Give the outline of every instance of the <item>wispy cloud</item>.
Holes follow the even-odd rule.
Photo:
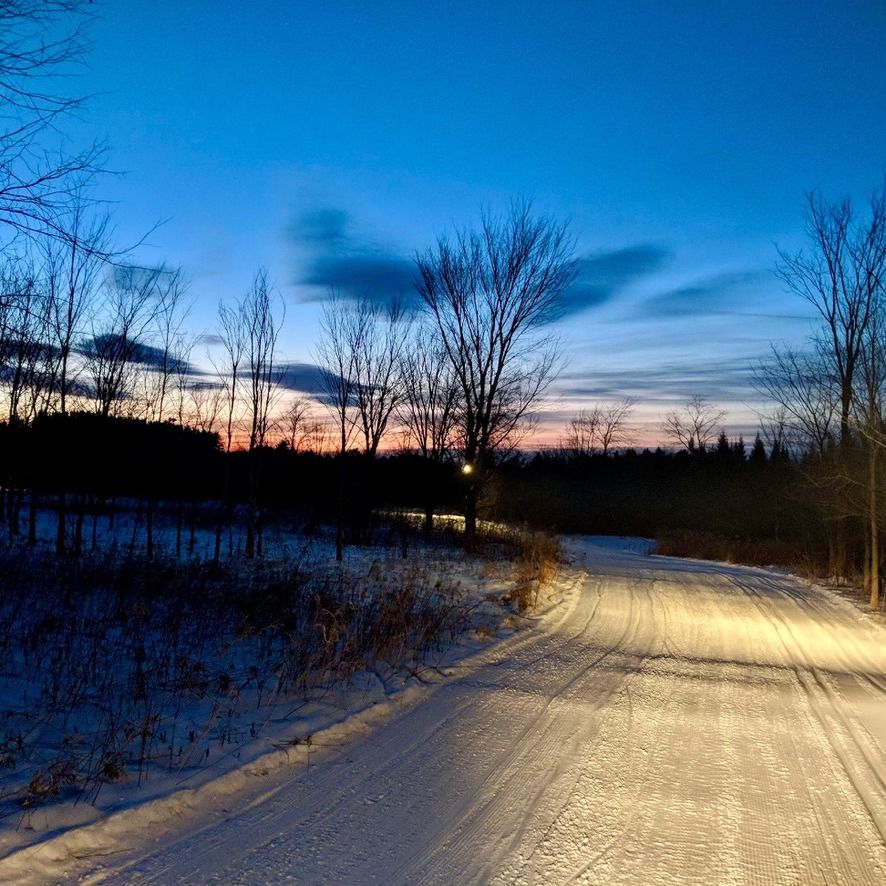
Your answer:
[[[280,386],[286,390],[307,394],[321,400],[326,396],[327,389],[324,383],[325,370],[315,364],[299,362],[280,363],[276,368],[280,374]]]
[[[569,316],[607,303],[634,282],[661,269],[671,257],[670,252],[655,244],[640,244],[585,256],[579,260],[577,279],[564,295],[561,316]]]
[[[291,232],[297,255],[298,268],[294,282],[302,288],[302,302],[314,302],[327,300],[333,290],[341,298],[354,300],[363,298],[386,303],[395,298],[407,304],[417,301],[414,283],[416,277],[414,261],[394,250],[358,237],[354,232],[351,216],[342,209],[324,208],[300,216],[292,226]]]
[[[719,313],[743,313],[738,309],[743,305],[739,298],[744,295],[746,307],[756,305],[754,287],[762,288],[764,283],[770,279],[769,275],[759,270],[720,273],[703,278],[695,282],[654,295],[640,303],[639,312],[646,318],[674,318]]]
[[[130,343],[124,346],[119,336],[113,333],[102,333],[86,340],[78,347],[78,352],[87,358],[100,354],[127,353],[127,362],[140,365],[151,370],[159,370],[165,366],[168,371],[190,376],[199,376],[205,374],[197,366],[172,354],[166,354],[162,348],[144,343]]]
[[[754,369],[758,361],[751,356],[709,361],[670,361],[634,369],[592,369],[563,373],[557,383],[557,393],[566,399],[575,400],[617,399],[627,396],[639,397],[645,402],[671,403],[686,400],[697,394],[719,403],[744,402],[755,397],[753,382]]]
[[[358,236],[351,214],[339,208],[322,208],[301,215],[290,228],[296,254],[297,268],[295,283],[302,288],[302,302],[325,301],[333,290],[342,298],[355,300],[361,298],[384,302],[397,297],[408,306],[417,304],[416,269],[412,258],[397,250]],[[579,259],[577,279],[563,295],[560,319],[607,303],[634,282],[661,269],[671,258],[670,252],[657,244],[643,243],[586,255]]]

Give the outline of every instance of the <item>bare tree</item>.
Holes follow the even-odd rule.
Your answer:
[[[0,379],[7,390],[7,417],[11,424],[26,421],[28,410],[23,408],[28,392],[37,382],[38,367],[43,350],[43,343],[40,339],[43,327],[41,320],[42,305],[33,268],[29,263],[13,259],[8,260],[0,278]]]
[[[111,414],[119,414],[127,407],[126,411],[133,412],[132,397],[139,368],[143,363],[142,346],[156,309],[158,281],[164,272],[162,268],[152,269],[129,267],[117,267],[105,289],[106,293],[104,311],[93,325],[92,336],[83,348],[89,374],[92,379],[97,412],[106,417]]]
[[[871,198],[869,216],[861,217],[855,212],[849,199],[829,203],[818,191],[807,195],[806,228],[810,248],[791,254],[780,250],[777,271],[789,290],[812,305],[822,320],[822,350],[835,385],[839,409],[838,469],[846,476],[851,458],[852,439],[851,418],[866,337],[886,275],[886,187],[885,183]],[[843,580],[847,574],[846,521],[851,505],[838,496],[836,500],[836,534],[833,567],[835,580]]]
[[[417,257],[420,294],[439,335],[460,388],[461,406],[459,426],[465,462],[471,469],[466,496],[466,534],[476,532],[478,493],[494,452],[515,444],[556,372],[558,361],[557,341],[543,328],[558,315],[561,294],[575,278],[574,244],[565,227],[548,217],[533,215],[529,204],[516,204],[502,217],[483,214],[479,230],[459,230],[451,241],[442,237],[428,253]]]
[[[831,204],[815,191],[807,195],[806,229],[811,249],[791,254],[779,250],[778,274],[789,290],[812,305],[823,320],[827,356],[831,360],[839,396],[839,427],[841,443],[848,443],[850,436],[850,413],[852,408],[854,387],[867,329],[886,270],[886,185],[871,199],[871,214],[868,220],[858,219],[848,198]]]
[[[218,314],[218,336],[223,352],[222,359],[211,359],[219,379],[223,381],[225,390],[225,425],[224,446],[226,452],[230,452],[232,447],[240,384],[240,374],[243,369],[245,346],[245,331],[243,319],[237,307],[232,307],[219,303]]]
[[[345,472],[345,458],[355,425],[354,415],[356,374],[355,355],[350,343],[352,339],[352,319],[345,306],[333,292],[324,307],[321,317],[321,338],[316,348],[317,361],[321,369],[321,377],[325,395],[324,404],[335,422],[339,463],[339,484],[337,500],[336,541],[336,560],[340,563],[343,559],[344,535],[344,503],[346,479]]]
[[[405,431],[406,440],[415,447],[430,466],[432,475],[428,479],[425,494],[425,530],[432,530],[436,495],[435,476],[438,468],[448,456],[455,443],[453,436],[459,408],[459,387],[451,364],[442,345],[427,325],[420,325],[405,352],[402,362],[403,386],[403,399],[399,411],[399,417]]]
[[[855,414],[856,424],[860,432],[860,439],[866,451],[866,500],[864,509],[867,526],[864,569],[864,586],[868,591],[871,608],[878,609],[880,605],[880,544],[881,504],[879,492],[881,481],[880,454],[886,443],[886,319],[883,314],[886,292],[879,292],[865,336],[861,356],[861,390],[856,399]]]
[[[157,302],[154,314],[154,335],[158,351],[153,376],[153,407],[149,411],[149,417],[156,421],[164,421],[171,385],[176,374],[187,370],[187,361],[184,356],[183,326],[191,307],[184,302],[187,286],[182,268],[164,269],[157,282]]]
[[[280,429],[291,451],[296,452],[303,450],[312,433],[313,422],[311,420],[312,403],[307,399],[300,396],[293,396],[280,419]]]
[[[179,420],[182,425],[186,421],[199,430],[213,433],[217,432],[223,409],[223,402],[225,398],[225,389],[216,383],[204,381],[189,381],[184,385],[184,391],[182,399],[185,418]]]
[[[259,269],[250,288],[239,307],[245,334],[245,375],[243,382],[246,389],[246,399],[249,421],[249,450],[265,446],[271,425],[272,410],[278,391],[280,374],[275,362],[276,347],[284,316],[282,300],[278,300],[280,312],[277,316],[274,310],[275,297],[268,281],[267,270]]]
[[[791,349],[773,347],[770,358],[757,368],[754,378],[755,387],[776,404],[779,417],[778,425],[783,430],[778,439],[784,444],[788,433],[793,444],[803,452],[813,452],[822,457],[834,439],[834,433],[838,423],[838,401],[827,364],[827,358],[820,344],[808,351],[799,352]]]
[[[283,320],[282,300],[279,317],[274,311],[275,297],[264,269],[259,269],[249,290],[239,306],[244,334],[245,375],[243,379],[249,424],[250,494],[245,552],[248,559],[261,552],[262,538],[262,523],[259,509],[261,466],[258,451],[266,445],[272,421],[272,413],[279,387],[280,373],[275,361],[276,346]]]
[[[667,413],[664,420],[664,430],[670,439],[690,452],[705,452],[715,437],[716,428],[725,416],[725,412],[714,407],[701,396],[695,395],[681,409]]]
[[[776,458],[780,456],[788,456],[796,448],[791,437],[790,423],[787,411],[784,406],[778,404],[767,413],[760,414],[760,435],[762,440],[769,448],[770,458]]]
[[[606,456],[613,448],[624,445],[629,439],[631,431],[628,423],[636,402],[633,398],[627,397],[617,402],[609,404],[601,409],[600,437],[601,453]]]
[[[198,340],[197,336],[183,332],[176,336],[173,345],[173,352],[176,358],[171,362],[172,384],[170,395],[174,400],[173,408],[175,419],[179,425],[184,426],[192,417],[191,407],[192,403],[190,389],[195,384],[191,365],[193,352]],[[217,405],[213,419],[213,424],[218,417],[220,402],[220,386],[216,383],[209,382],[209,386],[215,391]],[[194,427],[198,426],[196,417],[194,417]],[[200,426],[201,431],[206,427]]]
[[[304,451],[320,454],[329,452],[332,447],[332,437],[328,423],[321,420],[314,420],[307,426],[302,446]]]
[[[422,325],[404,353],[403,364],[403,399],[399,412],[399,417],[407,432],[409,440],[427,460],[442,462],[453,446],[453,433],[459,406],[459,389],[451,364],[443,347],[426,325]]]
[[[91,18],[88,0],[4,0],[0,5],[0,195],[0,221],[16,232],[67,239],[69,233],[65,225],[65,212],[76,198],[82,183],[96,173],[102,151],[96,146],[70,156],[54,152],[52,141],[61,144],[56,134],[62,117],[81,107],[84,97],[53,93],[50,84],[70,82],[66,75],[83,62],[90,47],[86,32]]]
[[[224,411],[224,450],[229,455],[232,449],[240,386],[246,347],[246,336],[245,323],[238,306],[230,306],[220,303],[218,309],[218,337],[223,355],[219,358],[209,357],[224,391],[223,403]],[[219,510],[214,543],[214,562],[218,563],[220,558],[223,527],[225,521],[230,526],[233,508],[230,486],[230,458],[224,460],[223,509]]]
[[[103,263],[102,255],[108,251],[108,217],[103,215],[88,220],[84,200],[79,191],[66,222],[67,237],[63,240],[48,238],[43,241],[44,277],[49,303],[49,328],[56,361],[53,373],[52,393],[58,397],[57,407],[62,414],[67,413],[71,389],[76,385],[78,368],[72,365],[76,343],[85,331],[84,327],[96,298],[96,286]]]
[[[629,397],[608,405],[596,404],[591,409],[583,409],[568,423],[564,440],[564,448],[573,455],[591,456],[599,450],[605,456],[614,448],[628,441],[630,431],[628,422],[635,403],[634,399]]]
[[[392,415],[402,400],[403,394],[401,362],[409,331],[409,325],[399,301],[395,300],[385,307],[364,298],[357,302],[351,310],[351,321],[348,325],[349,346],[353,352],[355,405],[366,454],[372,458],[376,455]]]
[[[574,457],[588,457],[596,453],[598,445],[600,417],[598,406],[591,409],[581,409],[575,417],[570,420],[566,426],[562,446],[568,454]]]

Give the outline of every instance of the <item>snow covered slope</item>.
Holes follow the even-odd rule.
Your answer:
[[[644,556],[642,544],[573,542],[589,573],[576,604],[538,629],[516,636],[400,714],[293,776],[269,775],[255,794],[234,798],[173,839],[155,841],[148,825],[98,870],[93,865],[91,881],[154,883],[343,883],[848,884],[886,884],[886,634],[841,599],[762,570]],[[52,871],[49,856],[30,857],[30,873]],[[10,866],[0,877],[27,873]]]

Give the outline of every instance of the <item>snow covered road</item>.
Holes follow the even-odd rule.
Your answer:
[[[766,571],[652,557],[589,542],[582,544],[588,576],[567,614],[499,646],[485,664],[452,678],[425,700],[323,762],[274,782],[263,797],[171,842],[143,846],[103,871],[102,881],[151,883],[337,883],[852,884],[886,884],[886,634],[842,600]]]

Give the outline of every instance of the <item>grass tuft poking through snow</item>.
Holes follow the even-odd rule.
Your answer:
[[[99,554],[61,561],[21,549],[0,551],[0,574],[5,575],[0,617],[0,812],[27,826],[32,812],[52,801],[94,802],[106,785],[123,781],[140,785],[160,771],[182,773],[233,752],[261,732],[270,719],[297,706],[297,700],[345,686],[356,674],[380,665],[412,669],[430,651],[452,642],[470,621],[471,607],[461,587],[426,558],[389,567],[380,559],[336,568],[306,546],[298,556],[274,561],[213,563]]]
[[[538,606],[540,589],[554,578],[562,556],[559,538],[548,533],[498,524],[485,523],[476,537],[468,545],[468,550],[479,555],[494,569],[495,564],[506,563],[511,572],[512,587],[504,597],[503,602],[507,604],[513,602],[521,613],[531,612]]]

